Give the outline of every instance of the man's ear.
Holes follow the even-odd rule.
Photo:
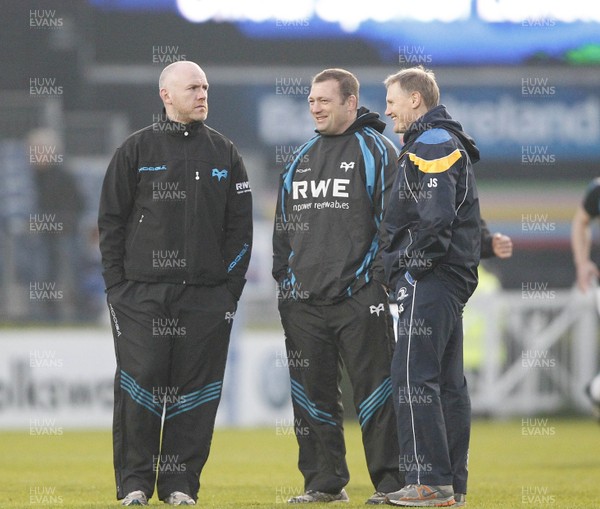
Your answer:
[[[171,102],[170,95],[167,89],[163,88],[161,90],[160,88],[159,94],[163,102],[163,103],[170,104]]]
[[[358,103],[357,98],[355,95],[351,95],[347,97],[347,102],[349,109],[357,109],[357,105]]]
[[[411,105],[413,109],[417,109],[421,106],[422,102],[422,97],[419,91],[413,91],[411,94]]]

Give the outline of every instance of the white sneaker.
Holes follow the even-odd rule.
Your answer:
[[[169,495],[165,501],[165,503],[176,506],[181,505],[196,505],[195,501],[188,495],[182,492],[176,491]]]
[[[125,506],[143,505],[144,506],[148,505],[147,498],[144,492],[140,490],[138,490],[129,493],[123,500],[122,505]]]

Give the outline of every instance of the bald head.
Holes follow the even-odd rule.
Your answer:
[[[177,61],[164,68],[159,78],[159,93],[165,107],[167,115],[171,120],[183,123],[188,123],[194,121],[205,121],[208,111],[207,99],[208,83],[205,73],[196,63],[188,61]]]
[[[198,64],[190,61],[179,61],[172,63],[163,69],[159,78],[159,89],[165,88],[173,79],[177,79],[177,77],[188,72],[199,72],[205,74]]]

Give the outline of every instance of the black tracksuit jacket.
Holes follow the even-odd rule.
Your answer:
[[[301,298],[315,304],[327,304],[337,302],[352,295],[372,279],[383,281],[383,268],[380,258],[380,240],[378,231],[396,172],[397,149],[382,133],[385,127],[378,114],[360,107],[355,122],[341,135],[317,135],[300,147],[291,163],[286,167],[281,176],[273,237],[274,257],[272,272],[286,298]]]
[[[124,280],[202,285],[212,286],[225,283],[237,299],[241,296],[252,245],[252,197],[244,164],[232,142],[200,121],[184,124],[162,120],[131,135],[117,150],[107,170],[103,183],[98,222],[105,284],[108,289]]]

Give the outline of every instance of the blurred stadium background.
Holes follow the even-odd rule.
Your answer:
[[[343,67],[355,72],[361,83],[361,104],[383,114],[385,103],[384,78],[400,68],[420,64],[435,70],[442,92],[442,101],[477,141],[483,156],[476,168],[483,213],[491,229],[512,236],[515,255],[509,260],[484,262],[482,283],[465,314],[467,334],[466,357],[475,414],[499,418],[591,414],[583,388],[598,369],[597,317],[593,295],[583,296],[573,291],[574,272],[569,245],[570,220],[588,182],[600,172],[600,6],[579,1],[462,0],[374,1],[353,4],[336,0],[257,1],[221,0],[8,0],[2,8],[0,98],[0,427],[50,434],[74,427],[110,428],[114,358],[97,246],[96,216],[100,186],[109,158],[128,134],[155,121],[162,111],[156,82],[163,67],[176,60],[194,60],[204,68],[211,86],[208,124],[230,137],[244,157],[254,191],[256,234],[252,262],[233,337],[219,422],[223,426],[263,425],[287,432],[293,428],[283,336],[277,314],[275,285],[270,276],[272,224],[278,175],[296,147],[310,136],[313,128],[306,102],[312,76],[326,67]],[[544,433],[548,421],[526,421],[521,427]],[[390,128],[386,134],[400,145]]]

